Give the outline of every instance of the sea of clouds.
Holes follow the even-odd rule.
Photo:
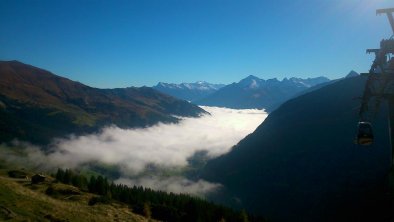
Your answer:
[[[251,133],[261,124],[268,114],[262,110],[252,109],[235,110],[235,109],[201,106],[212,115],[204,115],[198,118],[182,118],[178,124],[166,124],[160,123],[150,127],[134,129],[122,129],[115,126],[105,127],[100,133],[81,136],[72,136],[61,139],[55,139],[52,145],[50,153],[43,153],[39,147],[34,147],[24,144],[26,151],[31,162],[38,164],[67,168],[74,168],[91,163],[101,163],[118,167],[122,176],[116,182],[132,185],[141,185],[155,189],[179,193],[184,192],[200,195],[218,188],[220,185],[201,180],[192,181],[179,175],[164,178],[144,173],[148,167],[153,166],[162,169],[166,169],[187,167],[190,159],[197,152],[203,151],[209,159],[226,153],[245,136]],[[8,159],[17,162],[19,157],[9,155]],[[24,145],[20,142],[19,147]]]

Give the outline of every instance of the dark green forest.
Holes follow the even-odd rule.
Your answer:
[[[100,176],[91,176],[90,178],[68,169],[59,169],[54,176],[58,182],[75,186],[84,191],[100,195],[99,197],[93,197],[89,202],[90,206],[99,203],[109,203],[112,201],[118,201],[127,204],[132,208],[133,212],[142,215],[146,217],[164,221],[202,221],[200,222],[211,221],[244,222],[248,221],[252,222],[256,221],[266,221],[264,218],[249,214],[244,211],[237,211],[230,208],[215,204],[207,201],[203,199],[185,194],[177,194],[160,191],[155,191],[151,189],[138,186],[129,187],[125,185],[112,183],[106,177]],[[47,193],[51,195],[54,191],[48,188]]]

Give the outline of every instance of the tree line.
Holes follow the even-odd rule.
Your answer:
[[[131,187],[121,184],[117,184],[108,181],[107,177],[99,176],[91,176],[89,179],[86,177],[69,169],[58,169],[55,176],[57,181],[75,186],[85,191],[100,195],[100,197],[92,198],[89,203],[92,205],[98,202],[107,203],[114,201],[118,201],[129,205],[135,213],[142,215],[146,217],[164,221],[210,221],[243,222],[266,221],[264,218],[255,216],[247,213],[243,210],[239,211],[210,202],[203,199],[185,194],[177,194],[154,190],[140,186],[135,186]]]

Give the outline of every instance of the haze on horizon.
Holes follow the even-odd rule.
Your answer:
[[[390,34],[386,19],[374,15],[377,8],[392,7],[389,0],[334,0],[330,1],[316,0],[242,1],[238,0],[226,1],[221,0],[183,1],[174,0],[166,1],[49,1],[8,0],[0,2],[0,60],[16,60],[52,71],[52,72],[94,87],[109,88],[147,85],[152,86],[159,82],[170,82],[174,83],[204,81],[227,84],[238,81],[248,75],[252,74],[265,79],[297,76],[303,78],[323,75],[331,79],[342,77],[350,71],[364,72],[369,69],[372,55],[365,55],[365,49],[376,47],[381,38]]]

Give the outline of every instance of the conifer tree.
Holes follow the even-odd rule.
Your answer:
[[[60,182],[64,182],[64,173],[63,169],[59,168],[58,169],[56,175],[56,179]]]

